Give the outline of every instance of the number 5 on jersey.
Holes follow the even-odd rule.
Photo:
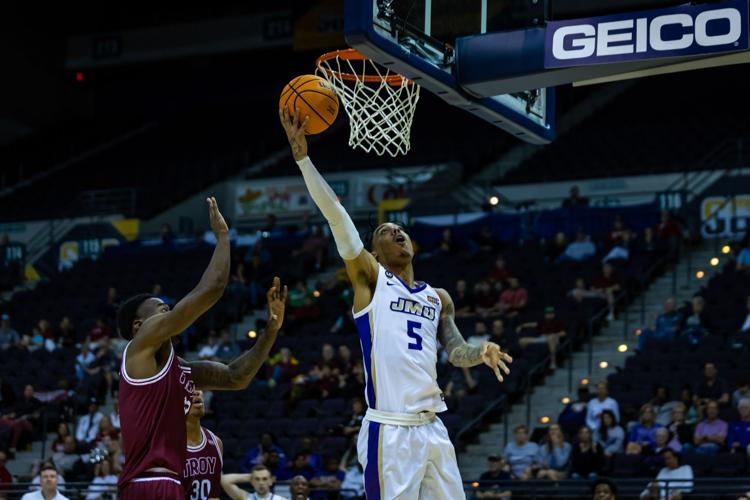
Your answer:
[[[415,342],[411,342],[407,345],[408,349],[420,351],[422,350],[422,336],[417,333],[422,327],[421,323],[414,321],[407,321],[407,335]]]

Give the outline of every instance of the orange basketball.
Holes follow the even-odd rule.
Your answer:
[[[306,135],[318,134],[326,130],[336,119],[339,107],[339,100],[329,83],[323,78],[313,75],[302,75],[289,82],[284,88],[281,94],[279,104],[280,109],[287,107],[293,115],[297,107],[300,111],[300,120],[304,120],[306,116],[310,117],[305,131]]]

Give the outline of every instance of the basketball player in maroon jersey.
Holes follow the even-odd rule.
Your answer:
[[[221,494],[221,482],[223,459],[223,443],[213,432],[201,426],[201,419],[205,414],[205,410],[202,391],[196,390],[193,397],[191,407],[186,420],[187,432],[187,452],[182,480],[186,500],[209,500],[218,499]]]
[[[229,279],[230,245],[228,228],[214,198],[207,198],[210,226],[216,237],[217,243],[210,262],[197,286],[171,309],[159,298],[149,294],[141,294],[124,301],[118,312],[118,326],[121,336],[130,342],[124,350],[120,374],[119,402],[125,463],[118,482],[119,498],[123,500],[184,499],[184,492],[180,479],[185,460],[187,439],[185,418],[191,408],[193,389],[236,390],[246,388],[266,359],[283,321],[287,289],[281,287],[279,278],[274,278],[273,287],[267,292],[269,317],[265,334],[260,337],[252,348],[227,365],[210,361],[185,362],[175,355],[171,339],[186,329],[221,298]]]

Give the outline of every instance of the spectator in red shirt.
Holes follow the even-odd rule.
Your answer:
[[[505,282],[508,278],[512,277],[512,273],[508,269],[506,266],[506,262],[502,256],[498,256],[495,262],[495,266],[489,274],[488,279],[492,284]]]
[[[616,275],[613,266],[606,262],[602,267],[601,275],[593,282],[591,288],[595,291],[600,292],[606,296],[609,308],[609,314],[607,318],[610,321],[614,320],[614,303],[616,294],[621,290],[621,286],[620,281]]]
[[[526,289],[520,286],[518,279],[514,277],[508,278],[509,288],[502,292],[500,299],[500,310],[508,316],[515,316],[526,307],[528,300],[528,293]]]
[[[96,349],[98,345],[110,338],[112,331],[108,324],[101,317],[97,319],[95,324],[90,331],[88,337],[87,342],[90,346],[91,349]]]
[[[545,314],[544,319],[538,322],[529,322],[521,324],[517,328],[517,333],[521,333],[523,329],[535,329],[535,335],[525,336],[521,336],[518,341],[521,347],[525,349],[528,345],[537,344],[547,344],[551,359],[549,368],[554,371],[557,367],[556,362],[556,353],[560,338],[566,336],[566,328],[564,323],[557,319],[554,307],[550,306],[545,308],[544,312]]]

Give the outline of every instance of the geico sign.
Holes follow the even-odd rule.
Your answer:
[[[557,59],[566,60],[602,56],[642,53],[650,49],[656,51],[670,51],[686,49],[694,45],[708,47],[732,44],[739,40],[742,32],[742,17],[740,11],[733,7],[702,12],[693,18],[690,14],[681,13],[659,16],[652,19],[640,18],[592,24],[584,24],[560,27],[554,32],[552,47],[553,56]],[[663,31],[666,26],[680,26],[683,30],[681,38],[664,40],[662,36]],[[707,29],[708,23],[723,21],[718,25],[728,27],[719,33],[709,34]]]

